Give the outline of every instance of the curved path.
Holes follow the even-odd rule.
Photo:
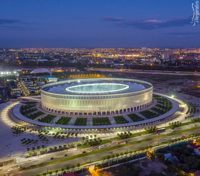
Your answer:
[[[98,129],[107,129],[115,131],[116,130],[121,131],[119,130],[127,129],[131,130],[132,129],[139,129],[144,128],[149,125],[159,125],[167,122],[173,120],[173,119],[179,117],[180,119],[178,120],[185,119],[186,114],[187,110],[187,105],[186,105],[180,100],[161,94],[156,94],[159,95],[163,96],[166,98],[172,103],[173,107],[171,110],[164,114],[154,118],[145,120],[138,122],[129,123],[125,124],[117,124],[97,126],[85,126],[65,125],[61,125],[57,124],[45,123],[30,119],[24,116],[20,113],[20,109],[21,105],[20,102],[16,103],[12,111],[12,114],[17,118],[25,122],[41,126],[53,127],[64,128],[70,130],[89,130],[98,131]],[[183,112],[180,112],[180,106],[182,106]],[[176,113],[179,112],[179,114]]]

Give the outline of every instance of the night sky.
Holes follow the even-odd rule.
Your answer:
[[[0,47],[79,47],[83,48],[106,47],[167,47],[171,48],[178,47],[200,47],[200,24],[194,27],[192,26],[191,21],[193,14],[191,4],[196,0],[0,0]]]

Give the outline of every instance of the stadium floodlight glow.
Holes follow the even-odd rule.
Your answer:
[[[71,93],[88,94],[93,94],[110,93],[117,92],[125,90],[129,88],[129,85],[125,84],[115,83],[93,83],[89,84],[85,84],[73,86],[66,88],[66,91],[73,92]]]
[[[171,98],[175,98],[175,95],[173,94],[172,93]]]

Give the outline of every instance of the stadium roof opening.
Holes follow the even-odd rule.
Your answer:
[[[94,83],[92,84],[85,84],[73,86],[66,88],[66,91],[73,92],[71,93],[88,94],[95,94],[108,93],[117,92],[125,90],[129,88],[129,85],[116,83]]]

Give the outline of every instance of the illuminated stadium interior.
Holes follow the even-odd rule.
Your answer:
[[[78,94],[82,95],[87,94],[85,95],[92,94],[92,95],[109,94],[124,93],[135,92],[144,90],[147,88],[152,87],[148,84],[143,82],[138,82],[138,80],[132,80],[112,79],[83,79],[81,80],[71,80],[62,82],[47,86],[46,85],[44,89],[42,89],[48,92],[56,94],[73,95],[78,95]]]
[[[106,93],[117,92],[125,90],[129,88],[129,85],[124,84],[112,83],[95,83],[91,84],[85,84],[73,86],[66,88],[66,92],[67,91],[74,93],[83,94],[95,94]]]

